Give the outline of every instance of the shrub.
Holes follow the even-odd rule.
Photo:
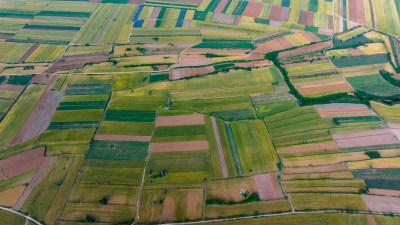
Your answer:
[[[371,151],[363,153],[368,156],[369,157],[371,158],[369,159],[381,158],[381,156],[379,152],[375,151]]]

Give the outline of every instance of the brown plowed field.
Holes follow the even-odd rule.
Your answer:
[[[24,90],[25,86],[19,85],[3,84],[4,85],[0,85],[0,90],[12,91],[21,92]]]
[[[294,47],[295,46],[284,37],[280,37],[280,38],[273,39],[259,44],[258,43],[256,49],[253,50],[252,53],[266,53],[274,51],[276,51],[288,48]]]
[[[320,42],[321,40],[320,38],[311,32],[299,32],[310,42]]]
[[[34,51],[38,48],[40,44],[38,44],[36,43],[18,60],[18,63],[21,63],[25,61]]]
[[[309,173],[318,173],[329,172],[346,171],[348,170],[347,166],[343,163],[338,163],[340,164],[335,164],[319,166],[309,167],[295,167],[289,168],[291,167],[285,167],[284,169],[284,173],[286,174],[290,174]]]
[[[322,42],[307,46],[298,48],[293,50],[282,52],[281,51],[278,55],[278,57],[283,57],[287,56],[294,55],[306,52],[317,51],[317,50],[332,46],[332,41],[324,41],[326,42]]]
[[[253,2],[248,2],[248,4],[245,9],[242,15],[245,16],[258,18],[260,15],[263,9],[264,5],[263,3]]]
[[[368,109],[362,109],[356,108],[350,109],[339,108],[335,109],[317,109],[318,114],[319,113],[322,118],[328,118],[343,117],[347,117],[366,116],[374,116],[375,114],[374,112]]]
[[[45,147],[41,147],[18,154],[2,160],[0,160],[0,181],[17,175],[34,169],[39,168],[44,158]]]
[[[215,7],[214,13],[221,13],[228,1],[229,0],[221,0],[216,8]]]
[[[171,152],[188,151],[209,150],[209,146],[208,141],[185,141],[183,142],[172,142],[156,143],[152,143],[150,147],[150,152]]]
[[[295,153],[310,152],[315,151],[328,150],[335,149],[339,149],[339,147],[336,143],[333,143],[329,144],[320,144],[316,145],[304,146],[292,148],[278,149],[278,153],[280,154]]]
[[[365,26],[366,25],[365,14],[364,5],[364,1],[362,0],[350,0],[352,1],[348,1],[349,12],[348,19],[351,21],[361,24]]]
[[[338,84],[319,86],[315,87],[303,88],[299,88],[298,90],[300,94],[306,94],[323,92],[330,91],[340,90],[345,89],[349,89],[353,87],[350,84],[346,83],[341,83],[343,84]]]
[[[82,68],[88,63],[94,63],[105,62],[109,60],[109,56],[90,56],[86,57],[68,58],[64,58],[58,61],[45,70],[46,73],[53,73],[59,71]]]
[[[392,190],[382,189],[378,189],[370,188],[369,190],[369,194],[378,195],[391,196],[400,197],[400,190]]]
[[[252,177],[252,181],[254,188],[258,193],[260,200],[269,200],[282,199],[283,195],[279,184],[277,178],[277,174],[275,173],[269,173],[267,174],[261,174],[253,176]]]
[[[52,76],[53,77],[56,75],[47,75],[47,76],[44,74],[39,74],[37,75],[36,75],[31,79],[29,83],[44,84],[50,84],[53,80]]]
[[[379,130],[376,130],[346,133],[336,134],[331,135],[338,144],[340,148],[344,148],[357,147],[375,145],[394,144],[399,143],[398,141],[391,132],[390,129],[383,129]]]
[[[370,211],[380,212],[391,213],[400,213],[400,198],[395,197],[383,196],[379,196],[367,195],[363,194],[362,197],[364,200],[367,206]]]
[[[270,10],[269,20],[271,20],[280,21],[281,15],[283,8],[282,6],[272,5],[271,12]]]
[[[354,48],[349,48],[347,49],[353,56],[357,56],[364,55],[364,54],[360,49]]]
[[[373,217],[373,215],[369,214],[366,215],[366,216],[368,220],[369,224],[370,225],[377,225]]]
[[[273,65],[273,63],[271,61],[267,60],[263,60],[261,61],[244,62],[239,63],[235,63],[235,66],[242,67],[252,68],[253,67],[264,67]]]
[[[317,84],[329,82],[338,81],[345,80],[342,78],[332,78],[334,79],[319,80],[306,82],[298,83],[293,83],[294,86],[299,86],[306,85]]]
[[[179,63],[171,67],[174,67],[172,68],[178,67],[193,66],[197,66],[208,65],[212,64],[211,59],[212,58],[206,58],[205,55],[190,55],[182,54],[179,60]]]
[[[144,142],[148,142],[151,140],[151,136],[138,136],[120,135],[95,135],[94,140],[99,140],[116,141],[133,141]]]
[[[201,114],[196,114],[195,115],[191,115],[171,116],[162,116],[158,117],[155,125],[158,126],[173,126],[192,125],[205,124],[204,116]]]

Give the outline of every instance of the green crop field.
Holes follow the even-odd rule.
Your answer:
[[[182,0],[0,0],[0,207],[0,224],[52,225],[101,224],[196,224],[359,225],[394,225],[400,223],[399,193],[400,166],[400,38],[400,8],[399,0]]]
[[[273,147],[272,142],[264,124],[261,120],[256,120],[254,121],[246,121],[236,122],[232,123],[232,128],[239,154],[240,158],[245,174],[251,174],[263,172],[269,172],[277,170],[276,164],[278,163],[278,159]]]

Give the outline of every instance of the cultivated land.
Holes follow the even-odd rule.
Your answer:
[[[265,1],[229,0],[0,0],[0,224],[40,225],[185,223],[232,224],[388,225],[400,224],[400,41],[400,5],[398,0],[271,0]]]

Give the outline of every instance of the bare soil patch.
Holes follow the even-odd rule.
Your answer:
[[[24,90],[25,86],[19,85],[3,84],[1,85],[0,86],[0,90],[12,91],[21,92]]]
[[[348,2],[349,6],[349,14],[348,16],[349,20],[360,24],[365,26],[366,25],[365,14],[364,5],[364,1],[362,0],[353,0]]]
[[[260,200],[269,200],[282,199],[283,195],[279,184],[277,178],[277,174],[275,173],[270,173],[266,174],[261,174],[253,176],[252,177],[253,185],[255,190],[258,190],[258,192]]]
[[[172,221],[174,220],[175,202],[173,198],[171,197],[167,197],[164,199],[163,206],[163,207],[160,219],[162,221]]]
[[[190,151],[209,150],[209,146],[208,141],[185,141],[183,142],[172,142],[156,143],[152,143],[150,147],[150,152],[169,152]]]
[[[171,116],[162,116],[158,117],[155,125],[158,126],[173,126],[192,125],[205,124],[204,116],[201,114],[196,114],[195,115],[191,115]]]
[[[400,198],[395,197],[383,196],[379,196],[367,195],[363,194],[362,197],[364,200],[367,206],[370,211],[380,212],[391,213],[400,213]]]
[[[315,51],[328,47],[332,46],[332,41],[324,41],[326,42],[322,42],[307,46],[298,48],[293,50],[282,52],[281,51],[278,55],[278,57],[282,57],[299,54],[301,53]]]
[[[260,61],[255,61],[247,62],[235,63],[235,66],[242,67],[252,68],[253,67],[264,67],[273,65],[273,63],[271,61],[267,60],[262,60]]]
[[[212,17],[211,22],[218,23],[220,23],[230,25],[234,25],[236,20],[236,16],[232,15],[225,14],[219,13],[214,13]]]
[[[320,38],[313,33],[311,32],[307,32],[301,31],[303,32],[299,32],[310,42],[320,42],[321,40]]]
[[[400,190],[392,190],[382,189],[378,189],[370,188],[369,190],[369,194],[376,195],[391,196],[400,197]]]
[[[97,135],[99,134],[95,135],[94,140],[99,140],[116,141],[133,141],[144,142],[148,142],[151,140],[151,136],[138,136],[120,135]]]
[[[108,61],[109,57],[110,56],[90,56],[86,57],[66,58],[64,58],[58,61],[45,70],[45,73],[55,73],[53,72],[68,70],[82,68],[88,63],[97,63],[104,62]]]
[[[271,20],[280,21],[281,15],[283,8],[283,7],[275,5],[272,5],[271,12],[270,10],[269,20]]]
[[[317,109],[317,111],[323,119],[324,118],[329,118],[344,117],[348,117],[367,116],[374,116],[375,114],[374,112],[368,109],[353,109],[340,108],[336,109]]]
[[[259,17],[263,9],[264,5],[263,3],[251,2],[249,2],[244,11],[242,15],[245,16],[257,18]]]
[[[349,48],[347,49],[353,56],[357,56],[364,55],[364,54],[360,49],[356,48]]]
[[[373,217],[373,215],[369,214],[366,215],[366,216],[368,220],[369,224],[370,225],[376,225],[376,223]]]
[[[50,76],[50,84],[46,88],[39,100],[31,112],[16,136],[13,140],[11,144],[12,145],[25,141],[38,136],[45,131],[50,123],[52,115],[53,115],[64,93],[58,92],[51,92],[50,90],[57,78],[57,76]]]
[[[44,84],[50,84],[53,80],[52,76],[53,77],[56,75],[47,75],[47,76],[44,74],[38,74],[36,75],[31,79],[29,83]]]
[[[34,51],[38,48],[40,44],[38,44],[36,43],[18,60],[18,63],[21,63],[25,61]]]
[[[346,167],[345,163],[338,163],[340,164],[335,164],[319,166],[299,167],[284,167],[284,173],[286,174],[290,174],[309,173],[318,173],[329,172],[346,171],[348,170],[347,165]]]
[[[288,48],[294,47],[294,45],[288,41],[285,37],[282,37],[274,39],[258,44],[257,45],[256,49],[253,50],[252,53],[266,53],[274,51],[276,51]]]
[[[41,165],[44,158],[45,147],[41,147],[18,154],[2,160],[0,160],[0,181],[23,173],[37,168]]]
[[[215,7],[214,13],[221,13],[228,1],[229,0],[221,0],[216,8]]]
[[[332,134],[332,136],[339,146],[341,148],[357,147],[364,146],[376,145],[393,144],[398,143],[398,141],[394,136],[390,129],[382,129],[380,130],[375,130],[367,131],[355,132],[336,134]]]
[[[336,143],[333,143],[329,144],[322,144],[306,146],[295,147],[281,149],[277,149],[279,154],[296,153],[311,152],[316,151],[329,150],[334,149],[338,149],[339,147]]]
[[[350,84],[346,83],[341,83],[343,84],[338,84],[319,86],[315,87],[303,88],[299,88],[298,90],[300,94],[305,94],[322,92],[340,90],[345,89],[349,89],[353,87]]]

